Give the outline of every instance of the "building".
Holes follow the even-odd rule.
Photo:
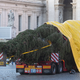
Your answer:
[[[8,15],[10,12],[11,9],[14,14],[15,19],[14,22],[14,26],[15,26],[17,30],[17,34],[22,31],[23,31],[27,29],[34,29],[38,27],[44,23],[48,21],[54,21],[63,22],[70,19],[70,20],[74,19],[72,20],[80,20],[80,0],[0,0],[0,26],[2,27],[6,26],[7,28],[8,24]]]
[[[63,22],[67,20],[80,20],[79,16],[80,16],[79,14],[80,12],[79,8],[80,6],[79,4],[80,2],[79,0],[46,0],[47,2],[47,11],[48,21],[54,21]]]

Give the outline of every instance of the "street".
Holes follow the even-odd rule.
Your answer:
[[[8,65],[5,67],[0,67],[0,80],[80,80],[80,73],[70,74],[69,73],[69,72],[59,74],[53,75],[37,75],[33,74],[25,75],[21,75],[18,73],[16,73],[16,66],[14,65]]]

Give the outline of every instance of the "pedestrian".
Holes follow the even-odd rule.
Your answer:
[[[12,64],[13,66],[13,62],[12,60]]]
[[[73,69],[71,69],[70,74],[75,74],[77,72]]]

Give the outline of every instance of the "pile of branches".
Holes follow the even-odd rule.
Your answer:
[[[8,57],[13,56],[11,55],[15,55],[15,59],[20,58],[21,58],[21,59],[23,62],[31,64],[35,62],[36,63],[40,61],[48,61],[50,56],[51,56],[51,53],[59,53],[60,59],[64,59],[66,61],[66,65],[68,69],[70,69],[74,66],[72,65],[75,65],[71,49],[70,44],[67,38],[63,35],[62,34],[55,26],[45,24],[41,26],[34,30],[25,30],[25,31],[18,34],[17,37],[12,40],[7,41],[9,42],[4,43],[0,43],[0,52],[4,51],[5,52],[6,52]],[[47,41],[50,40],[52,42],[52,46],[49,47],[44,49],[42,49],[40,48],[49,44]],[[21,54],[28,51],[35,50],[35,49],[39,49],[39,50],[34,52],[23,55]]]

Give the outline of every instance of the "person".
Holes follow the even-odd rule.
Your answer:
[[[70,74],[75,74],[76,71],[73,69],[71,69]]]
[[[13,62],[12,60],[12,64],[13,66]]]

